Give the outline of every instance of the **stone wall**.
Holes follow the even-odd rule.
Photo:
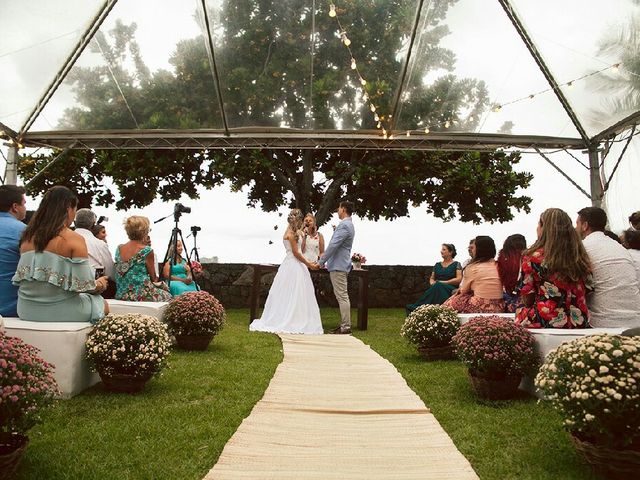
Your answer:
[[[365,267],[369,272],[369,308],[402,307],[417,300],[427,287],[427,279],[431,273],[431,266],[377,265]],[[250,299],[253,274],[253,267],[248,264],[229,264],[213,263],[203,265],[203,273],[198,280],[201,287],[215,296],[228,308],[248,308]],[[319,306],[337,306],[328,274],[311,273],[316,290]],[[263,304],[275,274],[266,274],[262,278],[261,287],[260,306]],[[354,309],[358,293],[358,279],[349,277],[349,293]]]

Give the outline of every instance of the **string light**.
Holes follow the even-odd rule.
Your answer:
[[[354,58],[352,58],[351,61],[351,69],[355,70],[357,67],[356,62]]]
[[[329,16],[333,18],[336,17],[337,13],[336,14],[336,9],[334,4],[330,4],[330,7]]]
[[[429,134],[430,132],[430,131],[429,127],[425,127],[424,132],[425,134]]]
[[[514,100],[494,105],[493,112],[498,112],[505,106],[521,102],[521,101],[534,99],[535,97],[562,87],[572,88],[576,82],[609,70],[619,71],[621,64],[619,61],[618,63],[612,64],[599,70],[591,72],[574,79],[568,81],[562,84],[558,84],[557,87],[552,87],[536,92],[527,95]]]
[[[406,134],[407,137],[410,137],[410,131],[407,131]]]
[[[444,128],[449,128],[450,126],[450,122],[451,121],[447,120],[444,125],[446,127]]]

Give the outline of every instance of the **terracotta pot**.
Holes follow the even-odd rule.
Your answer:
[[[478,397],[490,400],[502,400],[514,398],[516,394],[523,375],[515,376],[511,376],[504,374],[498,374],[488,375],[469,369],[468,372],[470,382],[474,391]]]
[[[146,383],[150,380],[153,375],[152,373],[146,373],[139,375],[120,373],[116,373],[108,374],[104,372],[98,371],[105,389],[112,392],[121,393],[137,393],[143,390]]]
[[[13,434],[5,432],[0,432],[0,480],[7,480],[13,478],[28,444],[28,437],[20,434]]]
[[[571,438],[576,449],[593,469],[596,474],[606,479],[613,480],[625,480],[636,478],[640,469],[640,451],[636,445],[636,449],[624,450],[616,449],[590,442],[580,438],[572,433]]]
[[[418,349],[419,353],[424,359],[428,361],[441,360],[450,360],[456,358],[454,347],[450,344],[442,346],[435,347],[425,346],[419,346]]]
[[[203,351],[207,349],[214,336],[213,332],[208,334],[194,335],[177,335],[175,336],[178,347],[185,350],[192,350]]]

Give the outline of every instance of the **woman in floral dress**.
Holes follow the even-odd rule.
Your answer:
[[[522,255],[522,273],[518,289],[522,304],[516,311],[516,323],[528,328],[589,328],[586,292],[591,272],[590,260],[586,252],[569,216],[561,209],[553,208],[542,212],[537,229],[538,240]]]
[[[116,282],[117,289],[115,298],[119,300],[136,301],[150,301],[155,302],[171,300],[172,296],[163,282],[158,282],[155,267],[155,257],[151,248],[147,243],[150,226],[148,218],[140,216],[133,216],[126,219],[125,229],[130,241],[117,247],[115,256]]]

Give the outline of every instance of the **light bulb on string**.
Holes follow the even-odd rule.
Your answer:
[[[381,122],[378,122],[376,126],[378,129],[381,128]]]
[[[410,137],[410,131],[407,131],[406,134],[407,137]]]
[[[395,138],[394,137],[393,133],[392,135],[391,133],[388,138],[391,139]]]
[[[494,113],[495,112],[499,112],[501,109],[502,108],[501,105],[496,104],[493,108]]]
[[[429,134],[430,133],[430,129],[427,127],[425,127],[424,132],[425,134]]]
[[[348,47],[351,44],[351,40],[345,35],[347,34],[343,34],[343,41],[344,45]]]
[[[380,120],[379,116],[377,115],[379,114],[375,114],[374,117],[374,119],[376,122]]]
[[[333,18],[334,16],[335,18],[337,14],[335,8],[336,8],[334,4],[330,4],[330,7],[329,16]]]
[[[371,112],[376,112],[376,109],[375,105],[371,104],[370,107]]]
[[[450,122],[451,121],[447,120],[444,125],[446,127],[444,128],[449,128],[450,126]]]
[[[367,84],[366,80],[363,78],[361,78],[360,81],[361,85],[364,86]]]
[[[352,58],[351,61],[351,69],[355,70],[357,67],[356,62],[354,58]]]

